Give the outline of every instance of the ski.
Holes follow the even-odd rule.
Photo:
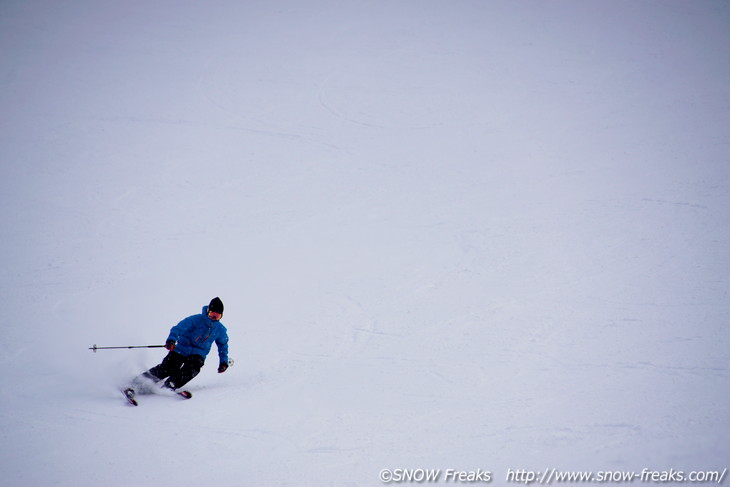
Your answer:
[[[123,395],[129,404],[133,406],[138,406],[139,404],[135,397],[136,394],[133,388],[128,388],[121,391]],[[192,399],[192,393],[186,390],[181,391],[174,391],[174,394],[184,399]],[[167,395],[166,393],[161,395]]]
[[[128,403],[133,406],[138,406],[138,403],[134,397],[135,395],[134,389],[128,388],[121,391]]]

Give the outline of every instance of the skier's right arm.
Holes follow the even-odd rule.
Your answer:
[[[179,322],[179,323],[171,328],[169,335],[166,341],[166,348],[171,351],[174,347],[176,342],[179,341],[179,337],[191,326],[192,322],[192,317],[188,317]],[[172,348],[169,347],[170,342],[172,342]]]

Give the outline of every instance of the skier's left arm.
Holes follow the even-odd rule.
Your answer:
[[[228,367],[229,362],[228,353],[228,338],[227,331],[223,326],[222,332],[215,340],[218,350],[219,360],[219,364],[218,373],[225,372]]]

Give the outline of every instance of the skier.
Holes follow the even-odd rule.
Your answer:
[[[220,321],[224,308],[223,304],[219,297],[214,297],[207,306],[203,306],[202,313],[187,317],[171,328],[165,347],[169,352],[160,364],[137,376],[123,392],[132,404],[137,404],[133,397],[138,393],[149,392],[151,385],[165,379],[163,389],[175,391],[186,384],[199,373],[214,341],[217,345],[219,360],[218,374],[226,371],[229,365],[228,352],[228,337],[226,328]],[[188,398],[192,396],[188,391],[177,392],[182,396]]]

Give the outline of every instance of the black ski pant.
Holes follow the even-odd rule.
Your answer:
[[[150,379],[157,381],[167,378],[165,382],[165,387],[175,390],[185,385],[196,376],[197,376],[204,364],[205,360],[203,356],[195,354],[186,357],[172,351],[163,359],[162,363],[150,369],[142,375]]]

